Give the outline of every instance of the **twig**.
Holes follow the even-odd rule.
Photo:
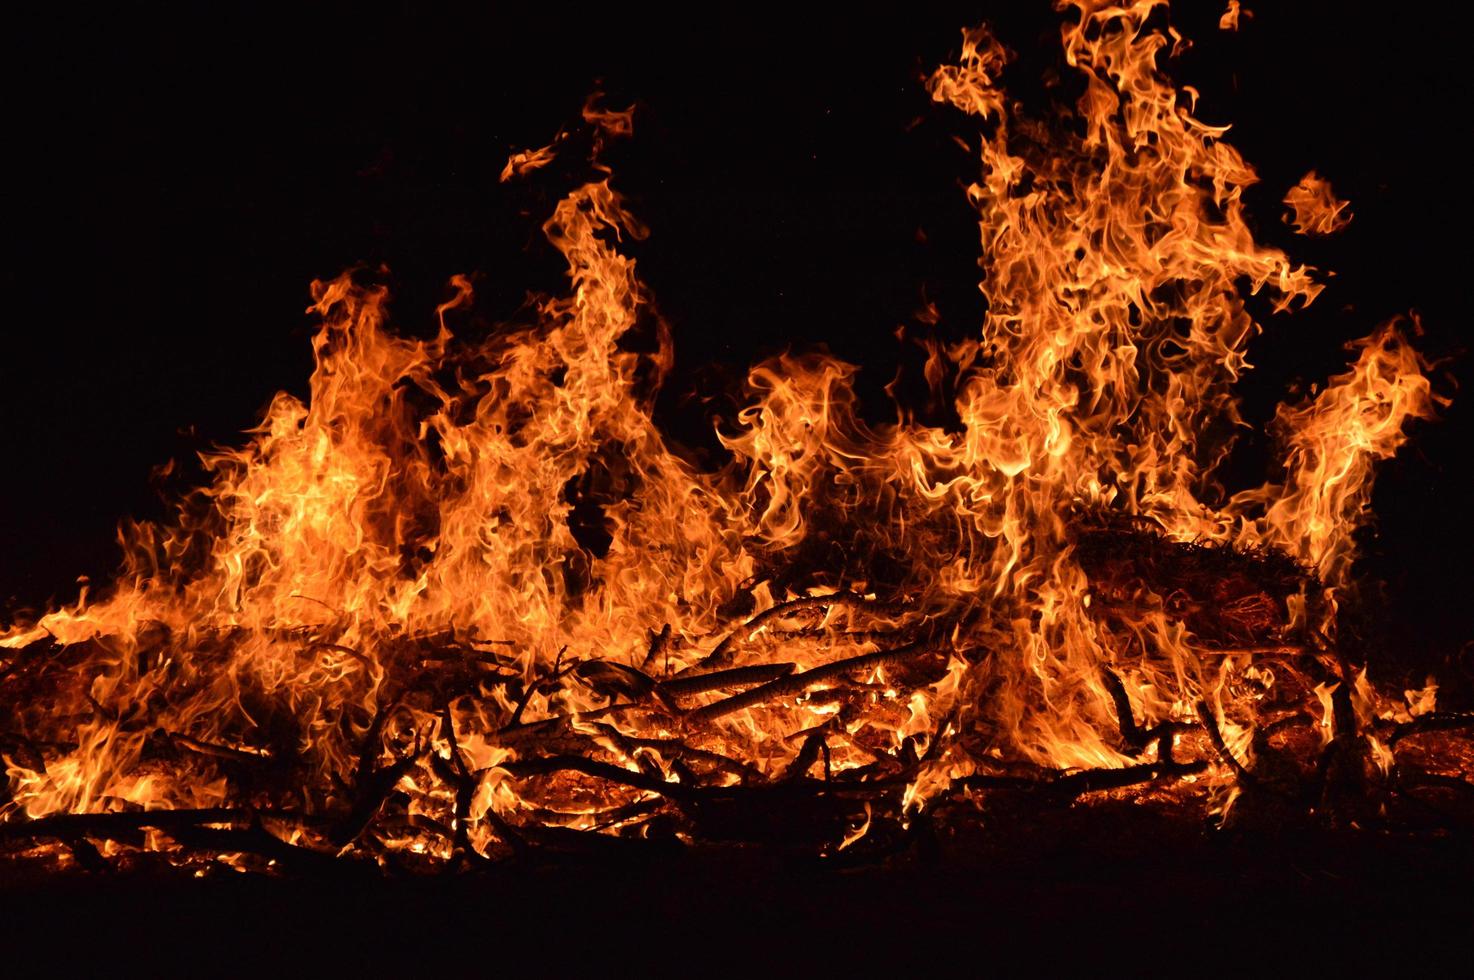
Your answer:
[[[576,755],[563,754],[547,757],[504,763],[499,767],[516,777],[523,778],[536,775],[546,775],[563,771],[573,771],[655,793],[677,800],[689,799],[695,793],[693,788],[674,783],[636,771]]]
[[[357,661],[366,666],[372,666],[372,660],[360,651],[348,646],[324,641],[315,641],[308,644],[305,649],[309,653],[319,650],[324,650],[343,654]]]
[[[1116,708],[1118,724],[1123,741],[1134,755],[1140,755],[1154,741],[1158,743],[1158,759],[1171,760],[1174,735],[1184,727],[1168,720],[1150,728],[1143,728],[1136,722],[1124,684],[1112,670],[1102,667],[1102,678]]]
[[[301,823],[302,815],[249,809],[220,807],[193,809],[131,810],[100,813],[64,813],[31,820],[9,821],[0,825],[0,840],[21,840],[45,837],[64,839],[81,836],[111,839],[122,833],[130,835],[145,827],[171,833],[182,828],[202,826],[242,827],[264,818]]]
[[[778,778],[780,782],[790,781],[805,776],[809,770],[818,759],[821,751],[826,746],[823,731],[813,731],[806,737],[798,753],[790,764]]]
[[[596,814],[590,815],[601,817],[600,821],[589,828],[587,832],[598,832],[647,814],[657,811],[667,805],[665,800],[659,795]]]
[[[672,628],[667,622],[658,632],[654,632],[645,657],[641,664],[641,669],[648,672],[654,661],[663,651],[667,650]]]
[[[764,631],[762,638],[771,638],[777,640],[793,640],[797,641],[816,639],[851,642],[856,643],[870,642],[877,643],[895,639],[905,634],[907,629],[827,630],[821,628],[812,627],[796,629],[772,629]]]
[[[1153,781],[1168,775],[1174,777],[1198,773],[1206,768],[1206,762],[1199,760],[1188,762],[1159,761],[1120,768],[1104,768],[1073,771],[1057,771],[1037,778],[980,774],[953,779],[952,788],[977,789],[1009,789],[1041,792],[1064,799],[1071,799],[1092,792],[1121,788]]]
[[[1214,713],[1206,700],[1200,700],[1197,705],[1197,710],[1210,741],[1218,755],[1235,773],[1238,779],[1249,785],[1257,785],[1257,781],[1253,773],[1242,764],[1230,751],[1221,733]]]
[[[343,868],[346,862],[331,855],[289,843],[277,837],[258,824],[241,827],[222,828],[196,824],[183,824],[163,831],[171,838],[187,848],[216,854],[238,852],[250,853],[270,861],[308,871]]]
[[[741,643],[749,642],[764,625],[780,617],[808,609],[871,603],[882,608],[889,608],[892,604],[878,602],[860,594],[851,592],[839,592],[821,596],[804,596],[782,602],[755,616],[723,638],[711,652],[692,666],[678,673],[678,678],[698,670],[723,667],[727,665],[735,647]]]
[[[1389,744],[1395,744],[1403,738],[1427,732],[1450,731],[1474,727],[1474,712],[1449,712],[1435,711],[1418,716],[1410,722],[1399,724],[1389,737]]]
[[[1302,644],[1270,644],[1266,645],[1230,647],[1193,647],[1193,653],[1199,656],[1293,656],[1303,655],[1308,652]]]
[[[693,747],[675,738],[642,738],[631,736],[623,736],[623,741],[633,748],[653,748],[667,758],[707,763],[715,770],[735,775],[743,781],[759,782],[763,779],[761,773],[752,765],[713,751]],[[613,727],[600,723],[599,728],[606,733],[614,731]]]
[[[179,748],[201,755],[239,763],[259,765],[274,761],[272,754],[266,750],[244,749],[202,741],[188,736],[158,729],[157,734]]]
[[[0,826],[0,842],[51,838],[66,845],[82,865],[90,870],[112,869],[88,838],[134,842],[142,829],[151,828],[162,832],[185,848],[215,853],[248,852],[272,861],[303,867],[323,868],[338,863],[331,856],[284,841],[261,826],[261,819],[268,816],[300,823],[298,815],[278,814],[230,808],[59,814],[30,821],[9,822]]]
[[[620,702],[599,708],[553,716],[548,718],[526,723],[510,724],[493,733],[497,743],[505,745],[514,745],[546,733],[562,726],[599,720],[627,709],[649,707],[647,705],[635,702]]]
[[[1177,777],[1199,773],[1208,767],[1204,760],[1177,762],[1168,760],[1115,769],[1091,769],[1067,774],[1054,781],[1050,789],[1055,792],[1072,797],[1095,791],[1121,788],[1166,777]]]
[[[1399,782],[1406,782],[1413,787],[1423,785],[1456,790],[1465,793],[1474,794],[1474,782],[1457,777],[1427,772],[1422,772],[1412,779],[1408,779],[1399,773]]]
[[[382,751],[381,734],[384,723],[398,706],[397,700],[380,707],[360,748],[358,770],[355,782],[356,800],[353,807],[331,834],[330,838],[334,845],[341,848],[355,842],[373,820],[398,783],[416,762],[422,751],[417,732],[415,750],[384,767],[377,767],[376,762]]]
[[[566,645],[559,649],[552,670],[540,680],[530,683],[515,707],[513,714],[506,728],[516,728],[520,723],[521,717],[534,693],[550,682],[556,681],[562,677],[561,665],[563,656],[567,649]]]
[[[466,857],[478,856],[469,840],[470,807],[480,781],[478,777],[472,774],[461,753],[456,734],[449,699],[442,706],[441,721],[441,733],[447,742],[450,750],[449,759],[445,760],[450,770],[448,781],[455,787],[455,821],[453,846]],[[432,753],[432,763],[441,759],[438,753]]]
[[[900,661],[932,651],[932,646],[918,641],[902,647],[859,655],[817,667],[808,671],[779,678],[748,691],[688,712],[684,717],[694,724],[705,723],[770,700],[800,693],[811,687],[854,670],[866,669]]]
[[[729,669],[702,674],[684,676],[661,682],[656,687],[667,695],[675,697],[688,696],[726,688],[745,686],[749,684],[763,683],[792,674],[796,665],[790,662],[782,662]]]

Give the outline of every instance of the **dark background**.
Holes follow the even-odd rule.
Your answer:
[[[0,356],[0,609],[19,610],[73,597],[77,574],[103,578],[119,559],[113,530],[123,516],[162,516],[153,467],[239,437],[278,389],[304,395],[310,364],[307,282],[357,264],[390,266],[397,321],[405,331],[427,330],[452,272],[479,272],[479,317],[509,315],[529,288],[555,288],[557,267],[536,229],[560,187],[496,182],[508,152],[545,143],[600,78],[614,105],[637,100],[636,137],[613,154],[616,181],[653,233],[638,249],[641,271],[674,329],[679,365],[669,390],[718,390],[756,356],[821,343],[866,367],[861,384],[878,414],[899,353],[893,333],[930,296],[954,335],[978,324],[976,225],[959,189],[976,167],[949,139],[972,125],[926,99],[922,74],[956,53],[961,26],[987,18],[1021,58],[1010,88],[1030,94],[1058,58],[1055,19],[1046,6],[980,1],[795,15],[797,5],[684,13],[495,4],[289,10],[35,11],[13,22],[4,42],[5,127],[3,352]],[[1252,201],[1262,238],[1338,275],[1309,312],[1267,322],[1244,393],[1250,419],[1264,421],[1285,392],[1342,368],[1340,345],[1392,314],[1418,309],[1426,322],[1425,350],[1451,356],[1467,347],[1467,255],[1468,17],[1432,3],[1398,3],[1365,18],[1343,3],[1257,3],[1241,34],[1218,32],[1216,3],[1181,3],[1173,18],[1196,42],[1175,73],[1203,93],[1199,117],[1235,123],[1231,139],[1264,177]],[[1469,399],[1462,397],[1381,473],[1366,570],[1387,584],[1385,618],[1398,642],[1432,664],[1474,636]],[[1325,242],[1293,237],[1280,221],[1282,193],[1311,167],[1329,178],[1357,215],[1346,233]],[[666,398],[661,415],[683,434],[706,428],[705,407]],[[1468,356],[1452,360],[1443,389],[1472,378]]]

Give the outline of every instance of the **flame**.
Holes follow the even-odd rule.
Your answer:
[[[1219,21],[1219,29],[1227,31],[1236,31],[1240,29],[1241,21],[1251,19],[1253,15],[1252,11],[1242,7],[1239,0],[1228,0],[1227,6]]]
[[[351,274],[312,285],[315,365],[306,402],[281,393],[243,445],[204,457],[213,481],[183,502],[173,524],[126,528],[127,563],[109,592],[14,627],[0,642],[14,652],[53,639],[68,672],[53,701],[15,704],[9,726],[45,749],[44,767],[12,762],[6,820],[116,810],[284,804],[240,773],[263,760],[293,773],[295,813],[354,814],[378,779],[402,801],[376,832],[385,846],[447,858],[459,838],[483,855],[511,845],[532,824],[616,832],[687,787],[896,773],[910,813],[967,778],[1031,768],[1056,772],[1164,765],[1205,711],[1231,759],[1252,766],[1257,708],[1279,674],[1196,628],[1168,591],[1137,590],[1124,614],[1083,563],[1082,527],[1153,527],[1153,540],[1284,554],[1332,594],[1328,614],[1310,623],[1311,587],[1252,608],[1278,643],[1333,624],[1336,591],[1346,586],[1376,467],[1434,407],[1424,363],[1395,323],[1353,345],[1354,363],[1309,400],[1277,414],[1284,477],[1228,496],[1217,473],[1242,422],[1234,393],[1259,326],[1245,297],[1264,294],[1277,314],[1309,304],[1323,288],[1312,270],[1252,238],[1242,197],[1257,175],[1162,68],[1183,43],[1155,0],[1123,4],[1078,0],[1060,33],[1065,60],[1084,90],[1069,120],[1030,116],[1004,96],[1007,54],[985,27],[964,31],[961,58],[929,77],[930,97],[977,119],[977,176],[965,196],[977,214],[986,317],[972,336],[951,346],[928,338],[927,381],[956,392],[957,429],[863,422],[853,388],[857,368],[824,354],[782,354],[749,370],[745,405],[717,431],[729,459],[717,469],[699,467],[654,424],[653,400],[672,363],[672,335],[623,247],[644,234],[598,157],[606,142],[631,135],[633,115],[587,103],[581,126],[510,158],[500,179],[523,177],[586,143],[594,177],[566,194],[542,229],[566,262],[567,290],[481,341],[455,336],[446,314],[472,301],[472,281],[456,276],[433,339],[407,340],[387,326],[387,290]],[[1286,200],[1309,231],[1345,220],[1313,173]],[[848,849],[879,821],[868,801],[835,843]],[[566,755],[540,756],[527,740],[554,729]],[[1214,761],[1199,783],[1230,788],[1233,767]],[[1333,684],[1303,696],[1320,704],[1330,740]],[[708,673],[745,670],[742,679],[703,688]],[[282,832],[293,841],[321,836],[310,821]]]
[[[1293,226],[1297,233],[1314,236],[1324,236],[1336,233],[1348,225],[1352,219],[1349,203],[1336,197],[1329,182],[1312,170],[1287,192],[1283,202],[1291,210],[1285,216],[1285,221]]]
[[[1318,395],[1299,407],[1281,406],[1275,420],[1284,438],[1287,481],[1241,495],[1234,502],[1242,512],[1263,506],[1263,515],[1244,527],[1240,540],[1250,544],[1273,544],[1314,568],[1323,582],[1333,587],[1346,584],[1354,554],[1353,532],[1367,520],[1373,463],[1391,457],[1406,438],[1404,427],[1408,419],[1432,417],[1434,400],[1422,361],[1393,322],[1350,346],[1358,356],[1350,371],[1332,378]]]

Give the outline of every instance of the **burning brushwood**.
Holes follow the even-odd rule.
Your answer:
[[[620,243],[641,233],[600,162],[557,206],[544,231],[567,262],[570,291],[536,306],[538,321],[471,344],[444,327],[432,341],[389,333],[385,290],[346,277],[313,286],[320,326],[309,402],[279,395],[246,446],[207,457],[213,479],[168,528],[140,528],[129,540],[128,565],[103,599],[85,598],[0,635],[0,851],[103,868],[155,854],[183,867],[423,869],[597,849],[750,843],[865,861],[908,847],[939,814],[1060,810],[1109,798],[1153,799],[1239,827],[1296,821],[1417,828],[1469,820],[1472,717],[1427,690],[1399,697],[1374,685],[1338,639],[1338,612],[1350,599],[1353,532],[1366,518],[1373,470],[1435,406],[1424,363],[1395,324],[1359,342],[1348,370],[1278,415],[1279,476],[1229,494],[1219,483],[1254,323],[1241,295],[1245,283],[1285,310],[1312,302],[1322,287],[1308,268],[1252,238],[1240,195],[1256,176],[1216,129],[1194,120],[1157,59],[1167,40],[1149,2],[1116,6],[1084,0],[1063,41],[1088,90],[1074,127],[1043,126],[1003,97],[1006,52],[984,28],[965,32],[961,58],[930,77],[931,97],[977,118],[981,175],[968,192],[985,244],[981,287],[990,309],[976,334],[927,363],[933,390],[955,392],[956,427],[866,424],[855,408],[854,367],[826,355],[783,355],[751,368],[744,408],[718,426],[726,463],[703,470],[656,428],[653,393],[671,363],[670,334]],[[507,178],[630,133],[631,116],[589,103],[582,137],[521,154]],[[459,276],[443,313],[470,301],[471,282]]]

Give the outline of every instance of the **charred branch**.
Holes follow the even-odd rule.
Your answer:
[[[854,656],[800,673],[778,678],[751,690],[688,712],[685,717],[691,724],[701,724],[716,720],[730,714],[780,698],[793,696],[854,671],[870,669],[932,652],[933,646],[918,642],[903,647]]]
[[[1238,779],[1246,783],[1253,784],[1255,780],[1253,773],[1242,764],[1231,752],[1222,735],[1216,716],[1211,707],[1206,701],[1200,701],[1197,706],[1198,713],[1211,744],[1221,760],[1233,771]]]
[[[770,623],[800,612],[844,606],[868,605],[882,612],[898,608],[893,604],[884,603],[850,591],[820,596],[805,596],[782,602],[751,618],[740,627],[725,636],[711,652],[691,667],[681,672],[678,677],[697,671],[716,669],[727,666],[739,647],[752,639]]]
[[[784,662],[721,670],[708,673],[684,676],[658,683],[658,688],[671,697],[684,697],[715,691],[764,683],[793,674],[796,664]]]
[[[654,632],[645,657],[642,661],[640,669],[648,673],[653,667],[657,658],[668,650],[672,629],[670,624],[666,622],[658,632]],[[663,673],[668,672],[668,654],[667,661]]]
[[[330,855],[288,843],[265,828],[266,820],[290,826],[301,826],[308,822],[301,815],[263,812],[232,808],[208,808],[191,810],[121,811],[104,813],[60,814],[29,821],[13,821],[0,825],[0,843],[53,839],[65,845],[85,868],[99,871],[111,866],[89,841],[112,840],[137,847],[141,830],[158,830],[186,849],[211,854],[248,853],[290,869],[315,871],[342,864]]]
[[[643,772],[629,770],[609,763],[574,755],[559,755],[506,763],[500,767],[515,777],[520,778],[571,771],[675,799],[689,799],[694,794],[692,788],[651,776]]]
[[[1431,732],[1459,731],[1474,728],[1474,712],[1451,712],[1433,711],[1417,717],[1410,722],[1399,724],[1390,735],[1388,743],[1394,745],[1406,737]]]
[[[1119,677],[1108,668],[1102,668],[1102,677],[1117,713],[1119,730],[1126,747],[1135,755],[1140,755],[1155,741],[1158,747],[1158,759],[1171,760],[1174,737],[1184,727],[1171,722],[1165,722],[1145,729],[1136,722],[1127,692]]]
[[[952,790],[1011,790],[1035,793],[1064,802],[1092,792],[1114,790],[1151,782],[1167,777],[1173,778],[1199,773],[1207,767],[1204,761],[1181,762],[1158,761],[1128,767],[1046,772],[1039,776],[1025,776],[977,774],[952,780]]]
[[[168,732],[161,729],[155,734],[176,748],[207,757],[242,764],[259,766],[275,762],[274,758],[269,751],[244,749],[205,741],[179,734]]]

